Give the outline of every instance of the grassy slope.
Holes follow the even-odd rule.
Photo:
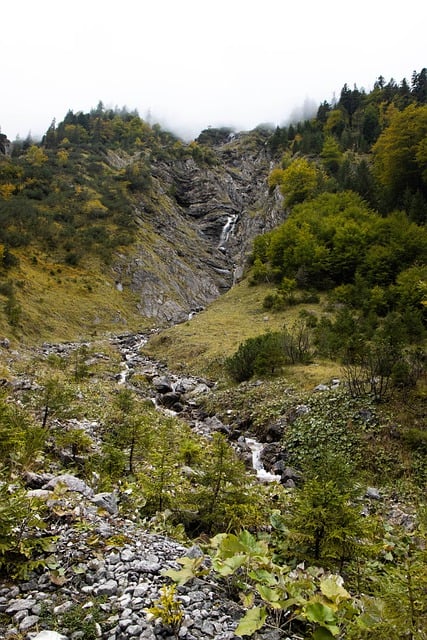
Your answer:
[[[302,309],[319,314],[322,308],[320,304],[307,304],[291,307],[281,312],[268,312],[263,309],[262,303],[266,295],[274,290],[266,285],[250,286],[247,281],[242,281],[218,299],[205,310],[187,322],[175,326],[152,338],[145,349],[154,357],[166,360],[172,370],[186,370],[201,375],[207,375],[216,378],[223,376],[223,363],[225,358],[233,354],[241,342],[268,331],[277,331],[286,326],[291,328]],[[320,382],[327,382],[339,373],[339,367],[334,363],[318,361],[306,366],[287,367],[286,375],[302,388],[311,388]]]
[[[425,415],[426,380],[420,380],[416,388],[395,395],[383,404],[371,406],[369,398],[362,398],[357,405],[376,416],[370,424],[360,425],[351,399],[346,393],[335,397],[331,415],[327,394],[313,394],[313,389],[320,383],[329,384],[334,377],[344,379],[340,363],[316,358],[308,365],[285,366],[282,376],[257,383],[232,384],[226,377],[223,364],[226,357],[233,354],[244,340],[270,330],[279,330],[285,323],[290,329],[303,308],[319,316],[325,313],[325,303],[297,305],[276,313],[266,312],[262,307],[262,301],[269,290],[267,286],[250,287],[246,281],[236,286],[191,320],[166,330],[151,338],[144,350],[157,359],[164,360],[172,371],[180,371],[209,377],[219,382],[206,407],[207,411],[218,416],[227,424],[236,418],[243,423],[249,423],[261,439],[266,428],[280,418],[287,415],[289,409],[299,404],[313,401],[320,403],[319,415],[313,412],[316,436],[308,430],[306,435],[298,434],[301,452],[314,448],[319,432],[330,444],[331,450],[339,449],[347,440],[346,430],[354,428],[359,442],[357,454],[360,458],[358,472],[364,473],[364,482],[395,486],[395,482],[408,482],[409,491],[423,483],[422,455],[418,445],[408,447],[404,435],[409,429],[422,429]],[[292,434],[292,426],[287,426],[287,435]]]
[[[31,256],[16,252],[20,261],[19,266],[13,269],[13,279],[16,284],[15,295],[21,311],[18,326],[11,327],[4,314],[0,314],[0,336],[6,336],[13,343],[38,344],[42,341],[56,342],[83,339],[108,332],[120,333],[139,330],[151,324],[136,314],[136,298],[128,291],[121,292],[117,290],[109,268],[102,264],[95,258],[89,259],[77,267],[52,262],[46,255],[32,251]]]

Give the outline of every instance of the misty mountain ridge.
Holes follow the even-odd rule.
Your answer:
[[[236,132],[228,127],[204,129],[196,140],[187,144],[157,124],[148,124],[134,111],[105,109],[102,102],[88,113],[69,111],[61,123],[53,122],[39,144],[29,139],[10,143],[3,133],[0,140],[0,163],[2,231],[0,237],[4,254],[3,289],[16,312],[36,288],[54,287],[66,293],[65,280],[72,286],[82,276],[86,292],[98,291],[97,277],[108,286],[122,311],[107,311],[101,321],[87,296],[88,311],[82,325],[88,327],[128,316],[160,324],[179,322],[211,302],[241,278],[249,264],[253,240],[285,220],[290,210],[282,191],[270,181],[271,171],[305,155],[323,170],[321,190],[353,189],[376,208],[388,209],[394,205],[416,210],[414,220],[425,220],[425,186],[422,179],[404,177],[398,197],[392,194],[388,202],[377,189],[370,164],[371,150],[387,126],[391,113],[416,106],[421,112],[426,99],[426,69],[412,76],[411,86],[405,79],[399,84],[379,77],[371,93],[344,85],[339,101],[319,105],[316,116],[273,130],[267,124],[248,132]],[[36,286],[29,281],[44,270],[46,278]],[[33,298],[31,314],[42,303]],[[16,324],[24,323],[25,311]],[[30,259],[30,269],[23,266]],[[26,271],[20,278],[19,269]]]

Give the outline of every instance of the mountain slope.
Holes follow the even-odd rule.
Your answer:
[[[278,224],[284,217],[280,196],[270,194],[266,183],[272,160],[266,144],[268,131],[257,131],[225,137],[211,146],[194,142],[187,146],[156,128],[152,129],[138,118],[128,120],[115,114],[87,114],[83,124],[73,124],[76,118],[69,113],[64,122],[48,131],[41,146],[32,145],[0,158],[1,201],[0,214],[3,225],[0,241],[5,257],[1,276],[6,315],[0,320],[2,332],[39,336],[55,334],[61,340],[71,335],[61,324],[80,328],[78,333],[92,332],[98,323],[111,328],[153,323],[159,325],[185,320],[191,312],[204,307],[229,288],[242,272],[254,236]],[[112,123],[121,131],[99,141],[99,127]],[[71,309],[66,301],[70,291],[77,304]],[[83,285],[84,304],[81,310],[78,290]],[[102,321],[98,318],[100,306],[105,308]],[[139,135],[130,135],[133,126]],[[62,323],[54,320],[61,315]]]

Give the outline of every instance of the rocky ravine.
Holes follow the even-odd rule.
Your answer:
[[[97,493],[95,476],[92,486],[72,474],[27,473],[25,477],[28,495],[42,500],[48,506],[47,526],[42,535],[56,537],[48,567],[31,573],[26,580],[0,582],[0,638],[20,640],[77,640],[98,637],[107,640],[126,640],[134,638],[156,640],[174,635],[160,620],[150,620],[146,610],[159,598],[161,586],[170,581],[162,573],[169,568],[180,569],[177,558],[187,555],[194,556],[202,553],[198,547],[186,548],[164,536],[151,534],[138,525],[126,508],[126,493]],[[166,370],[164,366],[142,355],[139,350],[145,339],[143,335],[117,337],[112,340],[122,355],[122,368],[115,376],[118,385],[132,385],[132,374],[143,372],[153,383],[147,397],[159,404],[160,410],[184,412],[198,432],[207,436],[214,430],[225,428],[219,420],[205,417],[197,411],[198,398],[209,392],[210,384],[206,381],[194,378],[179,378]],[[186,640],[229,640],[235,637],[234,630],[243,612],[242,608],[228,598],[223,586],[212,577],[194,579],[178,590],[178,598],[185,616],[178,636]],[[70,354],[79,347],[78,343],[57,345],[45,344],[42,349],[45,356]],[[77,425],[95,439],[99,424],[82,419]],[[26,377],[12,382],[12,387],[17,395],[31,387],[32,381]],[[267,631],[263,637],[274,638]],[[250,458],[250,450],[246,446],[246,455]],[[241,441],[242,454],[245,446]]]
[[[32,489],[32,495],[49,494],[47,503],[53,512],[64,515],[50,520],[48,533],[58,537],[54,556],[60,570],[31,575],[29,579],[14,585],[6,584],[0,585],[1,638],[37,638],[42,630],[56,631],[70,640],[98,637],[108,640],[125,640],[133,638],[152,640],[169,636],[168,629],[158,620],[150,620],[146,610],[159,598],[161,586],[168,582],[161,572],[170,568],[180,568],[176,558],[202,553],[198,547],[188,549],[162,536],[149,534],[131,521],[120,516],[113,495],[94,495],[92,489],[73,476],[65,475],[50,479],[34,475],[33,486],[42,483],[45,489]],[[228,601],[220,585],[208,579],[196,579],[184,587],[179,588],[178,595],[185,615],[179,636],[188,640],[207,638],[226,640],[234,637],[234,629],[241,612],[235,603]],[[60,496],[53,491],[55,483],[60,483],[68,490]]]
[[[268,192],[267,177],[272,167],[272,159],[262,137],[254,142],[253,135],[241,134],[213,148],[216,162],[211,165],[198,163],[190,157],[171,164],[160,162],[152,166],[152,192],[149,200],[141,195],[135,215],[139,238],[131,255],[119,255],[114,266],[116,283],[119,288],[129,287],[138,299],[138,309],[141,315],[155,319],[157,325],[185,321],[191,311],[204,307],[229,288],[243,272],[254,237],[280,223],[286,217],[280,194]]]
[[[90,485],[73,475],[61,472],[59,476],[52,473],[27,473],[25,478],[30,496],[41,498],[48,506],[47,529],[43,534],[57,538],[48,566],[30,574],[26,580],[0,582],[0,637],[12,640],[84,640],[98,637],[107,640],[160,640],[174,635],[160,621],[149,617],[146,610],[159,598],[161,586],[168,581],[162,572],[170,568],[180,569],[177,559],[185,555],[196,556],[202,553],[197,546],[187,548],[164,536],[150,533],[137,523],[126,504],[127,493],[98,493],[96,477]],[[207,436],[214,430],[228,431],[218,418],[206,416],[198,408],[200,398],[210,391],[210,383],[202,379],[177,377],[162,365],[141,354],[140,349],[146,338],[142,335],[117,336],[112,341],[122,355],[122,367],[114,374],[118,384],[132,385],[132,376],[138,372],[152,381],[146,397],[156,402],[163,410],[179,412],[200,433]],[[177,596],[185,617],[178,636],[184,640],[231,640],[243,610],[229,598],[221,583],[209,575],[202,578],[197,578],[178,588]],[[275,478],[288,486],[298,483],[300,476],[280,463],[280,435],[272,429],[271,438],[276,441],[263,448],[269,459],[268,469],[276,472]],[[389,519],[411,530],[414,518],[397,504],[390,504]],[[79,343],[58,345],[44,344],[43,355],[72,353]],[[366,494],[366,504],[361,506],[369,512],[370,503],[383,500],[381,494],[376,488],[369,488]],[[10,383],[17,396],[32,384],[28,378],[18,378]],[[95,439],[99,424],[82,419],[77,425]],[[280,631],[266,629],[257,635],[264,640],[277,640],[283,636]],[[249,458],[250,451],[242,436],[233,442]]]

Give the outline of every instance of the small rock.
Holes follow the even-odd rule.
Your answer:
[[[37,624],[39,621],[39,616],[33,615],[29,615],[31,616],[26,616],[22,621],[19,626],[19,628],[21,632],[26,631]]]
[[[170,379],[166,377],[161,376],[163,377],[155,377],[152,381],[152,383],[158,393],[167,393],[172,391],[172,387]]]
[[[98,506],[104,509],[112,515],[117,515],[118,511],[117,500],[115,493],[103,493],[99,493],[93,496],[92,501]]]
[[[111,579],[109,580],[103,584],[99,585],[96,590],[98,596],[99,595],[104,595],[111,596],[116,594],[118,589],[118,584],[116,580]]]
[[[120,561],[120,554],[118,553],[111,553],[106,557],[106,561],[107,561],[109,565],[115,565],[119,563]]]
[[[382,498],[378,489],[373,487],[368,487],[365,494],[366,497],[372,499],[379,500]]]
[[[27,497],[30,498],[35,498],[43,500],[47,500],[52,497],[52,492],[46,489],[34,489],[27,491]]]
[[[120,619],[118,625],[122,630],[126,629],[132,624],[132,620],[129,618],[125,619]]]
[[[37,603],[36,599],[29,598],[27,599],[18,599],[10,602],[8,608],[6,609],[6,613],[13,614],[19,611],[31,609]]]
[[[196,558],[204,557],[205,554],[203,552],[199,545],[194,545],[188,549],[186,553],[186,557],[195,559]]]
[[[73,606],[73,602],[69,601],[67,601],[63,603],[55,607],[54,607],[53,611],[54,615],[59,615],[64,613],[71,609]]]
[[[292,489],[296,487],[296,485],[293,479],[289,478],[282,483],[285,488],[290,488]]]
[[[24,478],[26,486],[32,489],[40,489],[47,483],[54,478],[54,475],[49,473],[38,473],[27,471],[25,474]]]
[[[329,386],[324,384],[319,384],[312,390],[315,392],[324,392],[329,390]]]
[[[214,636],[215,634],[215,629],[212,623],[207,620],[204,620],[201,629],[202,633],[206,635],[207,636]]]
[[[132,550],[128,548],[124,548],[121,552],[120,556],[123,563],[124,562],[130,562],[135,558],[135,554]]]
[[[82,480],[70,474],[63,474],[53,478],[45,485],[41,488],[51,490],[55,489],[56,485],[60,483],[65,485],[69,491],[77,492],[89,498],[93,497],[93,490]]]
[[[131,637],[139,637],[143,630],[143,628],[139,625],[131,625],[126,628],[126,634]]]
[[[42,630],[42,631],[32,638],[32,640],[67,640],[67,637],[55,631],[49,630]]]
[[[149,585],[147,583],[144,583],[140,584],[134,589],[133,594],[133,598],[137,598],[145,595],[149,589]]]

